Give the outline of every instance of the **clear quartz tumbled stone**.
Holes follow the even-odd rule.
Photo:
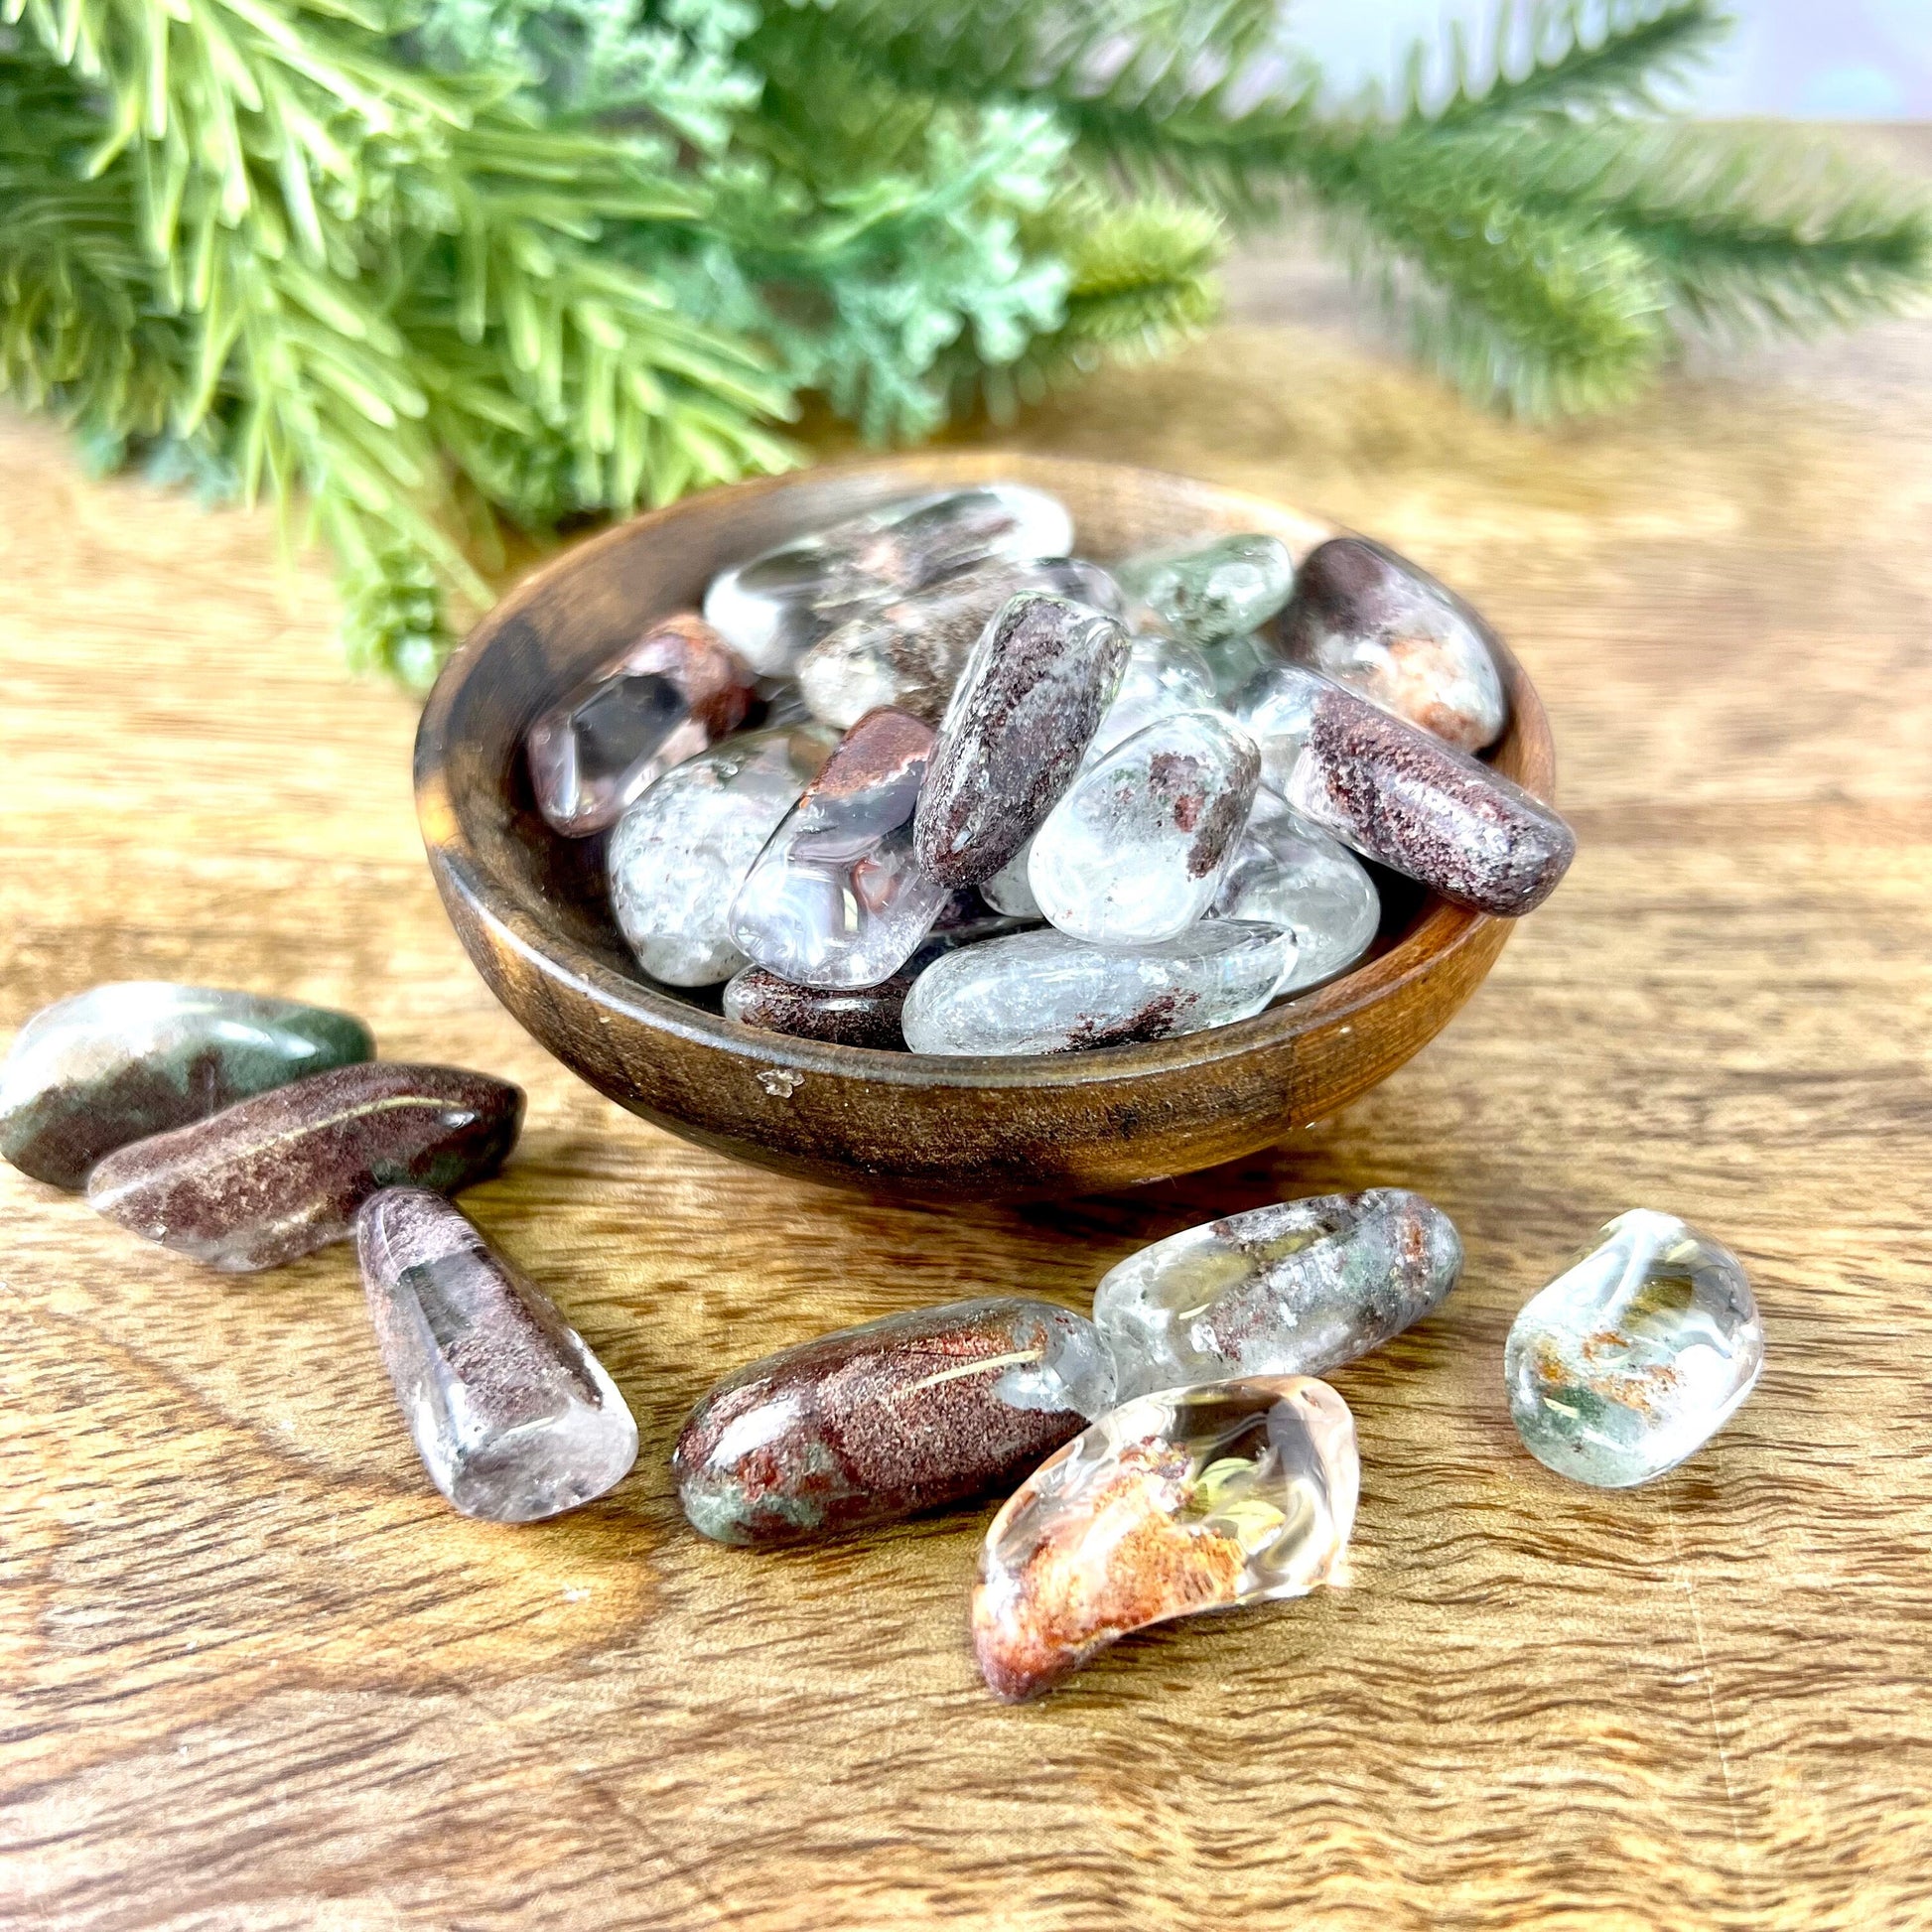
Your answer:
[[[1337,841],[1298,815],[1267,790],[1258,791],[1250,821],[1228,864],[1212,908],[1214,916],[1272,922],[1293,932],[1297,945],[1296,963],[1277,995],[1308,990],[1349,969],[1372,944],[1380,924],[1380,897],[1374,883],[1358,859]]]
[[[1213,901],[1255,798],[1260,767],[1257,750],[1246,734],[1211,712],[1188,711],[1150,724],[1086,766],[1034,838],[1028,878],[1040,910],[1060,931],[1109,948],[1152,944],[1176,937],[1203,915]]]
[[[731,938],[728,921],[734,896],[768,839],[834,748],[835,736],[820,726],[796,726],[737,735],[664,774],[624,816],[612,833],[607,862],[613,911],[623,937],[645,972],[673,986],[697,987],[728,980],[747,962]]]
[[[919,976],[905,1002],[900,1022],[912,1051],[960,1056],[1063,1052],[1155,1040],[1236,1022],[1263,1011],[1294,961],[1295,939],[1277,927],[1242,921],[1201,921],[1175,940],[1130,950],[1104,950],[1052,929],[1028,931],[974,945],[940,959]]]
[[[1244,532],[1187,550],[1165,550],[1133,558],[1118,567],[1116,576],[1127,596],[1142,606],[1153,621],[1173,636],[1207,647],[1253,629],[1280,612],[1289,599],[1296,572],[1289,552],[1276,537]]]
[[[995,483],[897,501],[809,533],[723,573],[711,583],[704,601],[704,616],[759,673],[787,675],[817,636],[870,604],[905,594],[992,558],[1032,559],[1063,556],[1072,544],[1072,520],[1055,498],[1023,484]]]
[[[1528,1449],[1550,1469],[1599,1487],[1627,1487],[1653,1479],[1696,1452],[1748,1396],[1762,1368],[1763,1326],[1743,1267],[1729,1250],[1670,1214],[1635,1208],[1606,1224],[1600,1244],[1527,1303],[1512,1325],[1505,1352],[1505,1376],[1512,1417]]]
[[[1111,1269],[1094,1291],[1093,1319],[1113,1360],[1120,1397],[1254,1374],[1323,1374],[1381,1345],[1439,1307],[1458,1279],[1463,1255],[1456,1229],[1443,1211],[1408,1189],[1378,1188],[1357,1193],[1311,1196],[1238,1213],[1156,1242]]]
[[[1215,709],[1217,702],[1213,674],[1199,651],[1184,643],[1157,635],[1134,638],[1119,686],[1090,743],[1083,762],[1088,766],[1149,725],[1184,712]]]
[[[893,975],[915,950],[952,893],[919,872],[912,858],[912,818],[935,736],[928,724],[891,708],[872,712],[850,730],[765,846],[743,883],[732,908],[730,930],[735,944],[757,963],[798,985],[827,988],[873,987]]]
[[[382,1190],[364,1203],[357,1220],[357,1244],[365,1292],[380,1350],[419,1454],[436,1488],[463,1514],[502,1522],[534,1521],[578,1506],[608,1491],[627,1473],[636,1458],[639,1435],[623,1398],[596,1358],[543,1293],[494,1253],[463,1212],[432,1192],[401,1187]]]
[[[1317,1586],[1345,1582],[1343,1563],[1358,1501],[1359,1463],[1352,1416],[1336,1392],[1316,1379],[1291,1376],[1242,1379],[1138,1397],[1114,1409],[1041,1464],[1005,1505],[987,1532],[970,1615],[976,1654],[989,1687],[1004,1700],[1022,1701],[1051,1690],[1102,1648],[1134,1630],[1191,1613],[1307,1594]]]

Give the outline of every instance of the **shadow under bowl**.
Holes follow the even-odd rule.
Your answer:
[[[905,493],[1009,479],[1055,493],[1075,518],[1077,551],[1104,561],[1139,549],[1240,531],[1273,532],[1300,558],[1336,526],[1244,493],[1123,465],[992,452],[939,452],[838,467],[719,488],[630,521],[577,547],[518,586],[483,621],[440,677],[421,719],[414,763],[418,813],[436,883],[461,941],[496,997],[538,1041],[598,1090],[643,1118],[706,1147],[781,1172],[884,1195],[984,1200],[1072,1195],[1139,1185],[1240,1158],[1343,1107],[1417,1053],[1468,998],[1500,953],[1510,925],[1390,881],[1377,948],[1349,974],[1244,1022],[1168,1040],[1058,1055],[949,1058],[840,1046],[748,1029],[721,1017],[716,991],[691,993],[642,978],[609,914],[601,839],[561,839],[536,813],[521,747],[534,717],[653,619],[696,605],[717,571],[802,531]],[[1492,762],[1537,794],[1551,795],[1555,763],[1546,715],[1520,665],[1499,650],[1512,716]]]

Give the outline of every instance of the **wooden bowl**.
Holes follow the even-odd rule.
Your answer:
[[[520,745],[541,709],[657,616],[694,605],[717,570],[805,529],[908,491],[1005,479],[1040,485],[1069,506],[1080,552],[1103,560],[1155,544],[1245,530],[1274,532],[1300,557],[1334,527],[1272,502],[1168,475],[1101,463],[994,453],[937,453],[819,470],[713,490],[608,531],[529,578],[487,616],[442,673],[421,720],[414,762],[418,813],[435,879],[460,938],[493,992],[534,1037],[600,1091],[646,1119],[709,1148],[818,1181],[924,1198],[996,1199],[1076,1194],[1143,1183],[1241,1157],[1344,1106],[1415,1054],[1467,999],[1500,952],[1510,924],[1411,891],[1387,894],[1379,949],[1348,975],[1245,1022],[1165,1041],[1051,1056],[944,1058],[832,1045],[747,1029],[722,1018],[715,993],[689,994],[642,979],[610,917],[602,875],[604,841],[557,838],[536,814]],[[1503,654],[1513,720],[1494,762],[1533,791],[1549,796],[1555,767],[1546,716],[1525,674]]]

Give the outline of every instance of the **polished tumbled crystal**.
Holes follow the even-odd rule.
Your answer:
[[[1261,745],[1266,779],[1294,809],[1358,852],[1471,908],[1502,916],[1521,916],[1553,892],[1575,855],[1575,835],[1555,809],[1488,765],[1321,676],[1297,665],[1267,673],[1236,711]]]
[[[267,1269],[348,1236],[361,1203],[380,1188],[404,1184],[450,1193],[493,1174],[515,1143],[524,1107],[519,1088],[474,1071],[438,1065],[372,1062],[339,1068],[242,1101],[210,1119],[125,1147],[96,1165],[86,1185],[89,1204],[130,1230],[225,1273]]]
[[[917,861],[929,877],[951,886],[969,885],[990,878],[1011,860],[1067,788],[1121,680],[1130,645],[1119,621],[1086,606],[1047,595],[1025,595],[1011,600],[983,631],[947,708],[918,807],[915,830]]]
[[[978,890],[988,905],[997,911],[1022,920],[1040,920],[1043,915],[1032,888],[1030,874],[1033,839],[1029,838],[1011,860],[989,879],[980,882]]]
[[[1231,535],[1198,548],[1163,551],[1128,560],[1115,570],[1124,593],[1162,628],[1196,645],[1212,645],[1255,628],[1284,608],[1296,576],[1290,554],[1280,540],[1260,533]]]
[[[1512,1324],[1505,1352],[1505,1377],[1512,1417],[1528,1449],[1551,1469],[1598,1487],[1625,1487],[1651,1480],[1692,1455],[1726,1422],[1752,1389],[1762,1369],[1763,1325],[1743,1268],[1731,1251],[1669,1214],[1636,1208],[1607,1223],[1598,1245],[1526,1304]]]
[[[1117,746],[1154,723],[1192,711],[1215,708],[1217,703],[1213,676],[1201,653],[1185,643],[1162,637],[1134,637],[1116,696],[1103,715],[1085,755],[1084,764],[1090,766]]]
[[[1246,1019],[1263,1010],[1294,961],[1294,937],[1276,927],[1243,921],[1209,920],[1163,944],[1128,950],[1101,949],[1053,929],[1025,931],[947,955],[921,973],[905,1003],[901,1022],[907,1045],[915,1052],[955,1055],[1052,1053],[1157,1040]]]
[[[1018,1298],[983,1298],[900,1314],[817,1338],[750,1364],[721,1382],[699,1403],[678,1439],[672,1461],[682,1507],[693,1526],[716,1541],[744,1545],[783,1543],[893,1521],[1001,1488],[1078,1432],[1111,1401],[1111,1375],[1090,1321],[1050,1303]]]
[[[1488,626],[1470,607],[1427,573],[1376,541],[1346,536],[1321,544],[1304,561],[1283,625],[1289,654],[1465,752],[1475,753],[1494,743],[1507,723],[1507,701]]]
[[[1370,1351],[1439,1307],[1459,1278],[1463,1252],[1454,1226],[1439,1208],[1408,1189],[1377,1188],[1358,1193],[1313,1196],[1250,1210],[1176,1234],[1140,1251],[1108,1272],[1095,1290],[1093,1317],[1114,1364],[1119,1397],[1246,1375],[1322,1374]]]
[[[433,1191],[391,1186],[365,1200],[355,1222],[361,1277],[379,1348],[419,1455],[436,1489],[465,1515],[502,1522],[531,1522],[572,1509],[610,1490],[635,1461],[639,1433],[621,1393],[588,1347],[542,1292],[492,1250],[463,1212]]]
[[[1257,750],[1245,733],[1210,712],[1191,711],[1154,722],[1088,765],[1054,808],[1034,840],[1028,878],[1039,909],[1059,930],[1104,947],[1135,947],[1174,938],[1199,919],[1212,903],[1255,797],[1260,769]]]
[[[0,1157],[37,1179],[70,1190],[81,1189],[96,1162],[123,1146],[204,1119],[240,1100],[314,1073],[370,1058],[375,1043],[363,1023],[340,1012],[245,992],[141,981],[102,984],[45,1007],[22,1025],[0,1069]]]
[[[705,621],[688,612],[662,620],[593,673],[532,725],[525,743],[536,802],[547,823],[566,836],[587,836],[610,827],[660,775],[734,731],[745,719],[756,695],[753,674]]]
[[[1274,923],[1292,931],[1297,947],[1295,965],[1277,995],[1306,990],[1344,972],[1370,947],[1380,926],[1380,897],[1364,866],[1339,842],[1296,814],[1271,793],[1263,789],[1223,877],[1211,910],[1214,916]]]
[[[815,724],[738,734],[665,774],[620,821],[611,838],[607,864],[613,912],[627,944],[647,974],[674,986],[705,986],[728,979],[747,962],[730,937],[729,916],[735,895],[768,839],[830,754],[837,739]]]
[[[1004,1506],[987,1532],[970,1615],[975,1651],[988,1686],[1004,1700],[1021,1701],[1048,1692],[1105,1646],[1149,1625],[1194,1613],[1307,1594],[1316,1587],[1345,1582],[1344,1558],[1358,1501],[1359,1463],[1352,1416],[1334,1389],[1305,1376],[1237,1379],[1127,1400],[1042,1463]]]
[[[871,713],[850,730],[767,843],[738,891],[729,921],[733,941],[751,960],[800,985],[845,989],[877,985],[905,964],[950,897],[950,889],[924,876],[913,860],[911,825],[934,737],[931,728],[907,713],[886,709]]]
[[[1024,485],[999,483],[901,499],[792,540],[715,578],[704,599],[704,616],[755,669],[765,675],[789,674],[800,655],[824,631],[870,605],[911,592],[991,558],[1028,559],[1063,556],[1071,546],[1072,524],[1063,506],[1046,493]]]
[[[989,561],[897,600],[864,610],[819,639],[799,659],[796,678],[812,714],[843,730],[872,709],[891,705],[936,725],[985,626],[1012,597],[1025,593],[1057,594],[1117,615],[1120,593],[1100,567],[1075,558]]]

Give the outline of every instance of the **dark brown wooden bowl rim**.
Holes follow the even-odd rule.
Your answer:
[[[832,1074],[898,1086],[973,1089],[1064,1087],[1211,1066],[1363,1013],[1474,942],[1491,917],[1431,897],[1413,927],[1390,949],[1340,978],[1244,1021],[1159,1041],[1048,1055],[944,1057],[833,1044],[744,1027],[617,972],[533,919],[483,865],[465,818],[465,801],[451,796],[446,756],[457,695],[484,664],[493,638],[559,578],[580,569],[604,548],[626,545],[725,493],[746,501],[785,490],[807,477],[815,483],[899,479],[908,490],[1011,478],[1052,490],[1054,470],[1136,469],[1040,455],[941,451],[920,456],[861,460],[728,485],[628,520],[573,548],[525,578],[483,619],[445,667],[426,703],[416,741],[415,783],[419,820],[441,889],[459,895],[483,921],[539,971],[613,1014],[767,1069]],[[1554,749],[1542,703],[1514,654],[1499,642],[1497,653],[1511,705],[1511,725],[1495,756],[1496,766],[1544,799],[1554,796]],[[1258,530],[1279,526],[1289,514],[1338,535],[1344,527],[1245,492],[1141,468],[1141,480],[1252,510]]]

